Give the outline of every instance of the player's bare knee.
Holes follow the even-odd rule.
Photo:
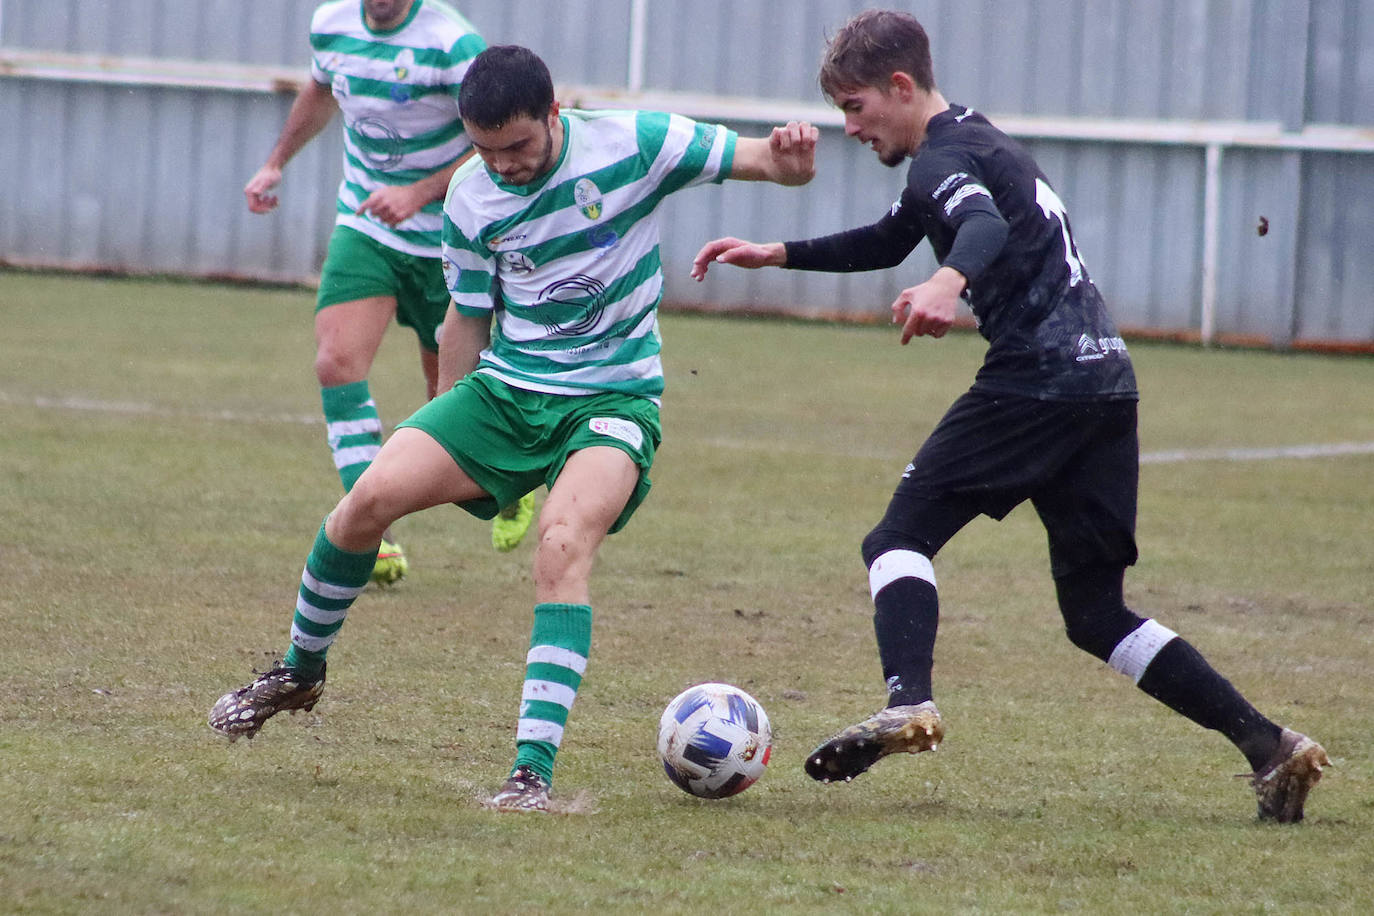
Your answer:
[[[329,387],[357,382],[367,377],[371,361],[362,356],[326,342],[318,342],[314,364],[314,370],[319,384],[324,387]]]
[[[588,563],[582,541],[573,525],[566,518],[558,517],[553,519],[541,518],[533,570],[536,586],[554,587],[576,578],[579,570]]]
[[[332,527],[348,542],[367,542],[380,538],[397,517],[380,490],[367,484],[365,474],[343,498],[331,514]]]

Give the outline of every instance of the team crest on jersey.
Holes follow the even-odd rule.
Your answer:
[[[580,211],[587,219],[595,221],[601,217],[603,208],[603,200],[601,191],[591,179],[584,177],[577,181],[574,187],[574,199]]]
[[[340,73],[336,73],[331,80],[331,90],[334,96],[341,99],[349,96],[349,84],[347,76]]]
[[[408,48],[402,50],[394,60],[393,70],[396,80],[405,81],[410,74],[411,69],[414,65],[414,53]]]

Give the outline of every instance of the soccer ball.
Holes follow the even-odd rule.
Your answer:
[[[745,691],[728,684],[705,683],[691,687],[672,700],[662,714],[658,732],[657,749],[669,780],[691,795],[712,800],[740,793],[762,776],[771,752],[772,731],[763,707]]]

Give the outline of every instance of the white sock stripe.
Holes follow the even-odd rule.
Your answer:
[[[291,631],[291,641],[293,645],[310,652],[321,652],[328,648],[332,643],[337,635],[337,633],[322,637],[313,636],[305,633],[293,624]]]
[[[894,549],[886,552],[877,557],[869,569],[869,576],[871,597],[875,598],[883,588],[900,578],[916,578],[928,582],[933,588],[937,585],[931,560],[919,552],[902,549]]]
[[[528,701],[533,700],[554,703],[571,710],[577,693],[574,689],[562,684],[545,680],[531,679],[525,681],[522,696],[522,701]]]
[[[1175,632],[1151,619],[1147,619],[1143,624],[1119,642],[1108,659],[1109,666],[1120,673],[1129,677],[1137,684],[1150,664],[1165,645],[1177,636]]]
[[[365,586],[355,587],[340,586],[322,581],[313,576],[307,568],[302,572],[302,583],[307,589],[323,598],[338,600],[347,600],[355,598],[364,590]]]
[[[527,655],[526,663],[544,663],[557,665],[574,671],[579,675],[584,675],[587,663],[587,657],[573,651],[555,646],[539,645],[531,648]]]
[[[369,445],[352,447],[333,451],[333,459],[336,469],[358,464],[370,463],[380,451],[380,446]]]
[[[549,743],[557,747],[561,744],[564,728],[555,723],[545,720],[529,718],[521,718],[518,722],[516,741],[540,741]]]
[[[347,615],[347,610],[323,610],[308,603],[303,596],[298,596],[296,611],[307,620],[322,626],[328,626],[341,623]]]
[[[327,435],[331,441],[337,441],[343,437],[367,434],[380,434],[382,430],[382,425],[379,417],[374,416],[369,418],[334,421],[326,423]]]

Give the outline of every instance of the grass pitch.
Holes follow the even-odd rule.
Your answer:
[[[1297,828],[1257,824],[1241,758],[1223,741],[1165,710],[1064,640],[1034,511],[972,524],[937,559],[944,608],[935,677],[950,734],[939,753],[884,761],[849,786],[813,785],[800,768],[814,743],[879,706],[882,694],[859,544],[917,444],[972,377],[983,348],[971,334],[898,347],[893,330],[664,315],[668,388],[654,492],[626,531],[607,542],[594,579],[595,642],[554,785],[572,812],[551,817],[494,814],[480,806],[508,768],[529,623],[531,544],[505,556],[490,550],[488,528],[456,509],[434,509],[397,525],[413,566],[404,584],[360,598],[332,654],[330,686],[314,714],[273,720],[255,741],[227,745],[203,724],[212,701],[284,649],[300,567],[320,520],[339,495],[318,420],[308,293],[0,273],[0,633],[0,911],[45,913],[472,912],[1374,912],[1374,774],[1367,735],[1374,696],[1374,454],[1212,461],[1213,449],[1374,443],[1374,361],[1134,344],[1143,393],[1142,428],[1141,562],[1127,577],[1128,602],[1187,636],[1266,713],[1323,741],[1335,761]],[[737,683],[764,702],[777,734],[769,774],[741,796],[716,803],[690,799],[665,780],[652,750],[659,711],[684,686],[707,679]],[[372,377],[384,420],[401,420],[423,397],[412,337],[393,330]]]

